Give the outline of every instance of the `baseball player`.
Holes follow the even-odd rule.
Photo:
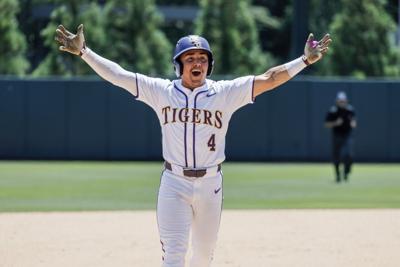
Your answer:
[[[154,78],[125,70],[117,64],[98,55],[86,45],[82,25],[78,27],[76,34],[69,32],[61,25],[57,28],[55,39],[61,44],[60,50],[78,55],[98,74],[106,80],[129,91],[134,97],[150,106],[156,113],[161,126],[163,157],[165,162],[158,195],[157,216],[160,239],[162,247],[162,267],[185,267],[185,256],[188,249],[189,237],[191,232],[193,254],[190,267],[201,267],[210,266],[217,238],[220,221],[223,195],[221,164],[224,160],[225,138],[231,117],[236,110],[245,105],[253,102],[257,96],[286,82],[305,68],[321,59],[328,50],[331,39],[327,33],[320,41],[314,41],[314,36],[310,34],[306,43],[303,55],[285,64],[271,68],[261,75],[246,76],[226,81],[214,81],[207,78],[212,72],[214,64],[212,51],[206,39],[196,35],[185,36],[177,42],[172,60],[177,79],[173,80]]]
[[[329,112],[326,114],[325,123],[325,127],[332,129],[332,155],[337,184],[341,182],[341,178],[347,182],[350,174],[353,160],[353,144],[352,131],[357,125],[354,107],[348,103],[348,100],[345,92],[338,92],[336,98],[336,104],[330,108]],[[343,172],[340,171],[340,166],[343,162]]]

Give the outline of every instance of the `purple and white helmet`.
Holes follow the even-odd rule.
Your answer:
[[[208,55],[209,65],[207,71],[207,76],[210,76],[212,72],[214,64],[213,55],[209,44],[207,40],[201,36],[195,35],[190,35],[180,38],[176,45],[173,60],[174,67],[175,73],[177,77],[181,77],[183,70],[183,65],[179,58],[183,53],[192,50],[198,49],[206,51]]]

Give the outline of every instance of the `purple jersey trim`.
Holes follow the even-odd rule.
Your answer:
[[[187,152],[187,136],[186,138],[187,132],[187,124],[185,121],[184,126],[184,145],[185,161],[185,167],[188,167]],[[186,104],[186,110],[188,107],[188,99],[187,95],[176,86],[174,82],[174,88],[177,90],[185,96]]]
[[[135,73],[135,77],[137,77],[135,79],[137,91],[137,95],[136,96],[132,94],[136,100],[139,96],[139,91],[138,80],[137,73]]]
[[[195,145],[195,130],[196,124],[197,123],[193,122],[193,164],[195,169],[196,167],[196,162]],[[197,98],[200,94],[208,92],[208,90],[204,90],[206,91],[201,91],[198,93],[196,95],[194,99],[194,108],[195,110],[197,106],[196,104]]]
[[[224,194],[224,188],[223,190],[224,184],[224,180],[222,171],[219,171],[219,173],[221,176],[221,199],[222,197],[221,203],[220,214],[219,227],[221,223],[222,212],[223,210]]]
[[[255,77],[254,75],[252,85],[252,101],[255,102],[254,91]]]
[[[164,176],[165,170],[165,166],[164,164],[164,169],[161,174],[160,179],[159,190],[158,188],[157,199],[156,208],[157,214],[156,213],[157,226],[159,230],[160,228],[160,226],[158,214],[158,206],[160,194],[161,185],[163,176]],[[164,261],[164,255],[165,253],[164,244],[161,239],[161,236],[160,238],[161,248],[163,252],[162,260]]]

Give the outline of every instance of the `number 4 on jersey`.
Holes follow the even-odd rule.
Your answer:
[[[215,141],[215,134],[212,134],[209,140],[208,139],[208,144],[207,142],[209,149],[210,147],[210,151],[215,151],[216,144]]]

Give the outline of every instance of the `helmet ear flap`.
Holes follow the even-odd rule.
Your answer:
[[[213,56],[211,52],[208,52],[208,57],[209,61],[207,73],[207,76],[210,76],[213,70],[214,66],[214,61]]]
[[[175,73],[178,78],[182,76],[183,72],[183,67],[182,63],[178,60],[174,60],[173,65],[174,63],[174,69]]]
[[[214,66],[214,60],[213,60],[209,61],[209,63],[207,72],[207,76],[210,76],[213,70]]]

